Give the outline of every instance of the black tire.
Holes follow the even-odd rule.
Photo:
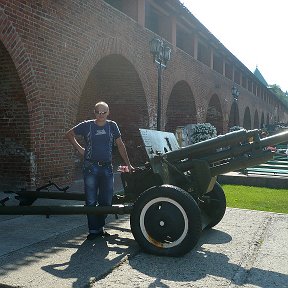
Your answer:
[[[211,220],[205,228],[205,229],[209,229],[213,227],[219,223],[222,219],[225,213],[226,209],[226,199],[225,194],[221,186],[217,181],[212,189],[213,190],[203,195],[206,197],[209,197],[208,203],[206,202],[205,206],[202,208]]]
[[[202,232],[201,215],[199,207],[191,195],[180,188],[170,185],[162,185],[153,187],[143,192],[138,198],[134,204],[133,210],[130,216],[130,223],[133,236],[143,250],[148,253],[163,256],[180,256],[185,254],[195,247],[198,241]]]

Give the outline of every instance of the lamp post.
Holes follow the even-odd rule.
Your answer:
[[[158,77],[158,84],[157,105],[157,130],[161,131],[161,106],[162,108],[161,90],[162,70],[166,69],[167,63],[170,59],[171,52],[171,48],[167,45],[163,43],[162,39],[157,38],[153,38],[149,43],[150,48],[150,52],[153,56],[153,62],[157,65]]]
[[[236,121],[237,123],[236,115],[237,111],[236,107],[237,109],[237,104],[238,98],[240,94],[240,92],[236,86],[235,85],[234,83],[231,89],[231,92],[233,97],[234,103],[234,126],[238,125],[237,124]]]

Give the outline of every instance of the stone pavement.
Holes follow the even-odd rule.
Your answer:
[[[104,278],[95,282],[92,287],[188,287],[204,288],[227,287],[231,288],[238,287],[253,288],[258,287],[267,288],[288,288],[288,269],[287,265],[288,253],[287,241],[288,231],[288,215],[268,213],[237,209],[228,209],[224,218],[214,229],[203,232],[200,242],[191,252],[180,258],[167,258],[139,253],[115,269]]]
[[[186,287],[207,288],[211,287],[282,288],[288,287],[288,268],[287,264],[288,254],[287,240],[288,234],[288,215],[239,209],[228,209],[223,219],[214,229],[204,231],[197,246],[190,252],[181,258],[162,257],[144,254],[139,248],[130,231],[129,216],[125,215],[116,220],[110,215],[107,229],[113,236],[92,241],[86,241],[87,230],[85,216],[52,216],[48,219],[43,216],[28,216],[12,217],[0,216],[0,287],[27,287],[31,288],[72,287]]]
[[[114,214],[109,216],[107,227],[112,236],[107,238],[100,238],[93,241],[87,241],[86,217],[82,215],[72,216],[51,216],[47,218],[43,216],[0,216],[0,288],[9,287],[38,288],[73,287],[180,287],[213,288],[217,287],[232,288],[240,287],[247,288],[288,288],[288,248],[287,244],[288,234],[288,215],[240,209],[227,208],[227,212],[221,222],[211,230],[203,231],[199,242],[194,249],[184,256],[177,258],[153,256],[142,252],[130,231],[129,215],[124,215],[115,220]],[[47,204],[52,200],[36,200],[39,205],[43,201]],[[76,186],[82,183],[76,183],[74,188],[78,191]]]

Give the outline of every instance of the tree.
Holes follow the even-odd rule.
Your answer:
[[[281,89],[279,85],[275,84],[274,84],[269,87],[269,88],[272,93],[288,108],[288,99],[287,94],[288,96],[287,90],[285,94]]]

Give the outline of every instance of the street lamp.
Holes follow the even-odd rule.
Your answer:
[[[234,125],[235,127],[238,123],[237,122],[236,112],[237,114],[237,104],[238,98],[240,94],[240,92],[235,85],[234,83],[231,89],[231,91],[234,101]]]
[[[167,63],[170,59],[171,52],[171,48],[167,45],[163,43],[162,39],[157,38],[153,38],[149,43],[150,48],[150,52],[153,56],[153,62],[157,65],[158,75],[158,87],[157,108],[157,130],[161,131],[161,108],[162,104],[161,97],[161,90],[162,70],[166,69]]]
[[[235,102],[237,102],[238,98],[240,94],[240,92],[235,85],[234,83],[233,86],[231,89],[232,95]]]

